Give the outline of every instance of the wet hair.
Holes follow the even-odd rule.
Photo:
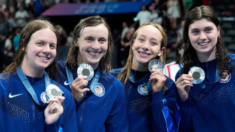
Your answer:
[[[134,54],[133,53],[132,46],[141,28],[145,27],[146,26],[151,25],[160,31],[161,34],[163,38],[162,37],[161,44],[161,48],[167,46],[167,36],[164,30],[159,24],[150,23],[146,23],[142,25],[135,31],[135,32],[131,41],[130,47],[129,54],[126,65],[124,67],[121,72],[120,72],[118,76],[118,80],[120,80],[125,85],[130,75],[130,73],[132,66],[133,58]],[[165,64],[166,54],[166,52],[162,52],[164,53],[160,56],[160,59],[159,56],[156,56],[156,59],[158,59]]]
[[[179,50],[184,48],[184,41],[185,40],[181,39],[178,44],[176,48],[176,62],[178,65],[181,61],[181,55],[179,54]]]
[[[185,42],[186,47],[188,47],[187,50],[185,50],[182,61],[183,61],[184,68],[183,73],[187,74],[190,68],[190,67],[194,66],[196,61],[198,58],[197,57],[196,50],[192,47],[188,34],[189,26],[196,21],[203,19],[205,19],[213,23],[218,28],[220,28],[220,23],[214,11],[208,6],[198,6],[200,7],[196,7],[189,12],[186,17],[185,24],[183,32],[184,44]],[[216,48],[216,54],[215,52],[216,58],[216,63],[218,70],[219,68],[219,73],[220,77],[222,77],[222,73],[226,70],[228,74],[232,73],[232,61],[227,52],[227,50],[221,36],[219,36],[217,41]]]
[[[70,69],[73,71],[77,70],[78,62],[77,63],[78,59],[79,47],[76,47],[75,44],[76,44],[78,39],[81,35],[84,28],[89,27],[96,26],[102,24],[108,29],[108,49],[104,57],[100,60],[100,64],[99,65],[101,69],[101,71],[110,71],[112,68],[111,64],[112,60],[111,61],[112,57],[113,45],[113,41],[111,32],[110,28],[104,19],[105,18],[103,18],[99,16],[90,16],[79,22],[75,27],[73,33],[73,41],[67,57],[66,64],[69,68]]]
[[[28,23],[23,29],[20,36],[19,46],[16,52],[16,54],[13,61],[10,65],[6,67],[2,73],[8,73],[7,77],[6,78],[10,76],[10,74],[12,74],[22,62],[26,52],[22,49],[26,49],[28,44],[30,40],[32,35],[36,32],[42,29],[49,28],[54,32],[57,37],[57,47],[56,51],[58,48],[58,42],[59,40],[58,35],[55,29],[55,28],[49,21],[41,19],[37,19],[39,20],[35,20]],[[59,71],[57,61],[57,55],[56,55],[55,59],[50,66],[48,66],[45,70],[48,74],[50,78],[56,81],[58,81]]]

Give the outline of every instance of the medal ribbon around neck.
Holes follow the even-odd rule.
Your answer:
[[[42,106],[39,102],[39,101],[35,92],[32,86],[28,80],[21,67],[20,65],[17,69],[17,73],[21,81],[25,87],[27,91],[28,91],[35,102],[36,103],[41,106]],[[45,86],[47,87],[47,86],[51,84],[50,81],[50,80],[47,73],[44,71]]]
[[[92,81],[90,87],[91,90],[94,94],[94,91],[97,86],[99,80],[100,74],[100,67],[98,67],[98,69],[95,74],[92,80],[90,81]],[[71,85],[74,80],[71,70],[66,66],[66,73],[68,78],[68,82],[71,89],[72,89],[72,85]],[[81,63],[79,66],[82,65]]]

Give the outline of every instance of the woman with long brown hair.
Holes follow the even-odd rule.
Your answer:
[[[111,70],[111,56],[113,48],[113,42],[110,29],[106,22],[102,17],[98,16],[92,16],[84,19],[75,26],[73,33],[73,43],[70,49],[66,60],[59,61],[59,65],[61,78],[59,82],[65,86],[72,94],[77,103],[77,115],[78,127],[79,131],[84,132],[128,132],[128,126],[126,118],[126,114],[125,95],[123,86],[120,81],[119,81],[108,72]]]
[[[194,8],[187,14],[185,24],[183,36],[184,42],[188,47],[183,56],[183,68],[176,74],[176,84],[178,93],[177,102],[180,108],[179,110],[181,117],[179,128],[179,131],[185,132],[194,131],[199,132],[224,131],[229,132],[235,131],[235,127],[233,122],[235,122],[234,107],[235,107],[234,103],[235,98],[234,93],[235,89],[234,82],[235,78],[234,71],[235,55],[228,53],[221,36],[221,28],[219,20],[214,11],[209,6],[200,6]],[[200,70],[192,70],[196,68]]]
[[[16,132],[30,132],[28,131],[41,132],[47,131],[56,132],[61,128],[66,132],[77,132],[76,116],[75,109],[75,104],[71,94],[63,87],[54,81],[52,80],[57,80],[57,76],[59,73],[56,58],[58,40],[56,31],[53,25],[48,20],[34,20],[26,25],[23,29],[21,33],[19,47],[13,62],[8,66],[6,68],[0,76],[1,77],[0,82],[0,115],[1,121],[0,125],[1,131]],[[54,94],[55,92],[60,94]],[[62,95],[63,92],[64,98]]]

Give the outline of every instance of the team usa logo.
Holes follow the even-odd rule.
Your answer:
[[[148,95],[149,94],[147,86],[147,83],[145,83],[140,85],[139,85],[137,89],[139,94],[144,95]]]
[[[96,88],[94,90],[94,94],[99,97],[101,97],[105,94],[105,90],[104,86],[100,83],[98,83]]]
[[[225,83],[229,82],[231,78],[231,74],[229,74],[226,76],[227,77],[223,79],[222,77],[219,82],[221,83]]]
[[[46,92],[42,92],[44,93],[41,93],[40,97],[42,102],[45,104],[48,103],[48,95],[47,97]]]

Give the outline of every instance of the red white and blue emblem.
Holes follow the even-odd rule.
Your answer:
[[[94,90],[94,94],[99,97],[101,97],[105,94],[105,90],[104,86],[100,83],[98,83],[96,88]]]

